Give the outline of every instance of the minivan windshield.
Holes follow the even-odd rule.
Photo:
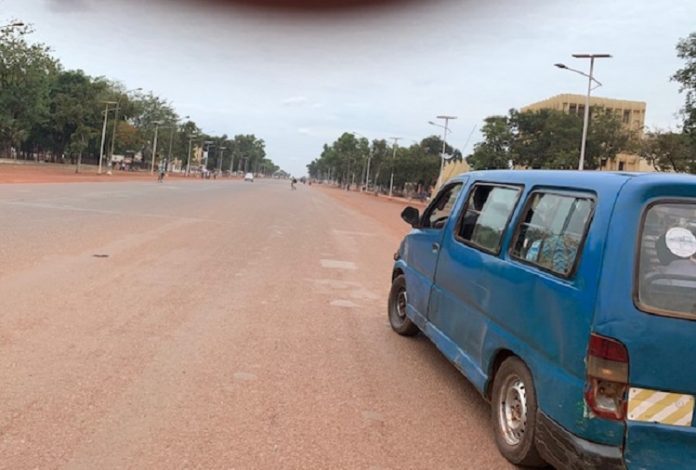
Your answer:
[[[670,203],[655,203],[646,212],[641,234],[640,256],[638,270],[637,290],[639,307],[648,312],[684,318],[696,318],[696,203]]]

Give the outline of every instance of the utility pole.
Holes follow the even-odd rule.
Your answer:
[[[168,170],[168,166],[171,160],[172,147],[173,141],[174,132],[176,128],[176,125],[175,125],[171,127],[169,145],[167,157],[165,161],[165,172],[169,171]]]
[[[120,102],[122,98],[122,95],[120,95],[116,103],[115,111],[115,115],[111,141],[110,150],[108,157],[107,166],[107,174],[112,175],[112,161],[114,152],[116,135],[119,116]],[[130,93],[134,91],[141,91],[143,88],[136,88],[131,90],[127,90],[124,94],[126,97]]]
[[[104,151],[106,132],[108,116],[109,108],[109,104],[117,104],[113,101],[104,101],[105,104],[104,119],[102,131],[100,150],[98,168],[98,174],[102,174],[102,167],[104,156]]]
[[[154,122],[155,126],[155,130],[153,142],[153,150],[152,154],[151,171],[149,172],[154,173],[155,163],[157,153],[157,151],[158,129],[160,124],[163,122],[160,121],[156,121]]]
[[[393,148],[393,152],[391,170],[390,182],[389,197],[392,197],[393,191],[394,168],[397,149],[399,139],[400,141],[402,137],[392,137],[390,138],[394,140]]]
[[[185,175],[188,176],[190,175],[190,160],[192,148],[192,140],[194,136],[189,134],[188,139],[189,137],[188,146],[188,151],[187,158],[186,171]]]
[[[443,143],[441,155],[441,161],[440,170],[437,182],[437,186],[438,188],[442,185],[443,181],[444,164],[446,152],[446,145],[447,135],[450,131],[448,126],[450,120],[458,119],[456,116],[444,115],[440,115],[436,118],[445,120],[445,125],[443,126],[430,122],[430,124],[443,128]]]
[[[218,175],[222,176],[222,162],[224,154],[224,150],[228,147],[223,146],[219,146],[221,147],[218,147],[219,151],[218,164]]]

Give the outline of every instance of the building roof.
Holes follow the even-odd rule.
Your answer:
[[[642,101],[617,99],[597,96],[590,96],[590,104],[596,106],[602,106],[620,109],[646,109],[646,102]],[[536,109],[544,107],[552,107],[552,104],[559,103],[571,103],[584,105],[586,99],[586,95],[576,94],[560,94],[522,107],[521,110]]]

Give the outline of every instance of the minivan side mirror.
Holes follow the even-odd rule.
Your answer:
[[[418,209],[411,206],[408,206],[402,211],[401,216],[402,219],[414,228],[418,227],[420,224],[420,215]]]

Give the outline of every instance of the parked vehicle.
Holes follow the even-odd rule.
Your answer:
[[[389,302],[389,318],[392,328],[401,335],[424,333],[491,403],[492,423],[499,451],[514,464],[535,466],[548,462],[560,468],[696,468],[696,431],[693,418],[696,383],[696,178],[687,175],[546,171],[491,171],[466,173],[446,183],[421,216],[416,208],[406,208],[401,217],[413,226],[396,253]]]
[[[244,181],[254,182],[254,177],[253,173],[246,173],[244,177]]]

